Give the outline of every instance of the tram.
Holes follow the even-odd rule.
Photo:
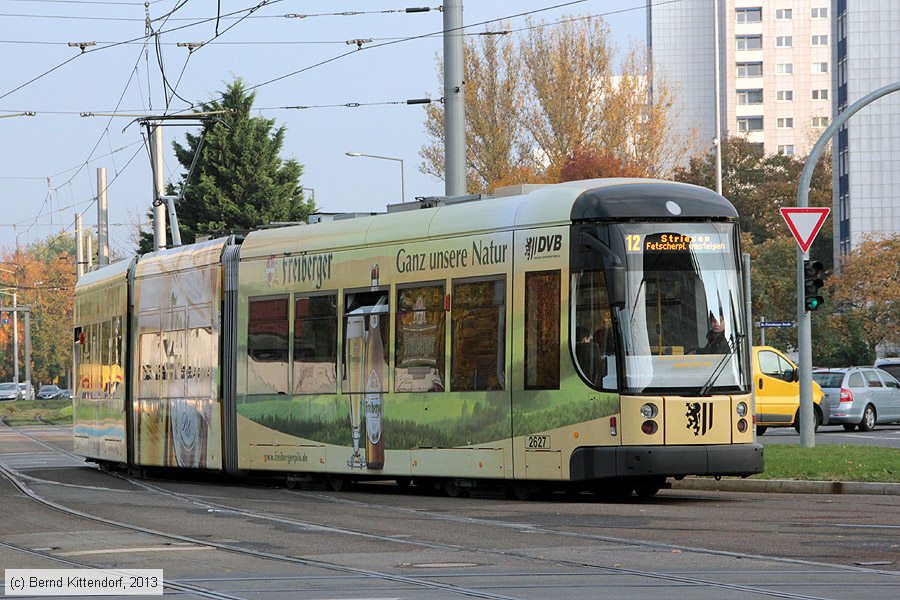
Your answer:
[[[91,272],[79,281],[75,291],[76,389],[74,400],[74,451],[100,464],[218,471],[230,474],[321,478],[335,489],[352,480],[380,479],[441,485],[451,495],[468,486],[503,484],[522,491],[543,486],[653,495],[671,479],[689,475],[746,476],[763,471],[763,449],[753,438],[750,358],[736,210],[726,199],[704,188],[659,180],[603,179],[503,190],[490,197],[428,198],[389,207],[388,213],[263,230],[155,252]]]

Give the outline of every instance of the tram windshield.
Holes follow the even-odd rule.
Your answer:
[[[616,315],[622,352],[616,354],[624,358],[622,391],[636,393],[669,391],[682,394],[724,393],[747,390],[743,341],[745,330],[738,263],[735,225],[726,223],[629,223],[610,227],[610,247],[624,267],[624,307],[611,308],[604,292],[607,286],[596,282],[606,276],[600,271],[583,271],[573,276],[576,326],[590,314]],[[603,380],[593,380],[596,386],[610,389],[610,367],[615,359],[610,356],[604,360]],[[574,340],[576,362],[584,376],[593,369],[579,355],[579,341]],[[601,354],[613,355],[608,342]]]
[[[619,227],[625,246],[626,286],[626,304],[620,320],[625,353],[625,387],[634,391],[643,391],[649,388],[691,388],[722,391],[743,389],[740,348],[744,331],[734,225],[722,223],[684,224],[667,223],[663,224],[627,224]]]

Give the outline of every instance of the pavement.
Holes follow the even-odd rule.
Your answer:
[[[716,491],[803,494],[855,494],[900,496],[900,483],[851,482],[837,481],[817,481],[750,479],[724,478],[717,480],[713,478],[701,477],[690,477],[680,481],[671,481],[672,489]]]

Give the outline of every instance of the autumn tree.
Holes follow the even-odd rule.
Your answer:
[[[834,303],[842,310],[858,317],[866,339],[873,347],[882,342],[900,340],[900,235],[894,234],[889,236],[868,238],[857,246],[852,252],[841,260],[841,270],[828,281],[828,291]]]
[[[16,289],[18,305],[31,307],[32,366],[32,382],[36,385],[57,381],[71,385],[67,378],[72,362],[72,339],[74,272],[74,242],[70,236],[61,234],[6,253],[1,259],[4,269],[12,270],[14,274],[4,273],[3,281]],[[8,324],[0,325],[0,356],[9,358],[0,361],[0,381],[11,381],[13,372],[13,341],[12,318]],[[24,352],[25,318],[19,318],[19,377],[22,382],[25,376]],[[0,303],[4,304],[10,299],[4,294]],[[12,290],[4,286],[7,292]]]
[[[672,101],[664,82],[654,84],[652,104],[650,100],[650,80],[642,49],[631,49],[618,64],[606,23],[600,18],[569,18],[553,24],[530,22],[524,34],[499,38],[490,34],[466,43],[465,64],[465,84],[468,190],[488,191],[503,184],[537,182],[560,182],[566,164],[585,164],[585,160],[620,164],[620,170],[645,176],[662,175],[688,144],[675,136],[667,118]],[[434,105],[427,111],[426,126],[428,140],[421,150],[423,172],[443,178],[443,111]]]
[[[256,94],[247,90],[241,80],[237,79],[227,85],[220,98],[202,104],[197,112],[227,111],[221,119],[205,126],[205,138],[191,181],[185,181],[200,141],[200,135],[186,134],[186,144],[173,143],[176,156],[185,172],[177,186],[170,186],[168,193],[177,194],[186,186],[184,198],[176,204],[183,243],[192,243],[197,235],[212,234],[229,230],[249,230],[274,221],[304,221],[314,208],[312,202],[305,199],[300,181],[303,169],[297,161],[280,157],[286,132],[285,126],[276,127],[274,119],[250,115]],[[142,253],[152,249],[152,234],[142,233],[140,247]]]

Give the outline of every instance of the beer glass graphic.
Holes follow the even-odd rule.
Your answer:
[[[362,405],[363,389],[365,373],[364,355],[365,349],[365,317],[361,315],[348,316],[346,332],[348,389],[350,422],[352,434],[353,451],[347,462],[350,468],[365,468],[365,462],[360,453]]]

